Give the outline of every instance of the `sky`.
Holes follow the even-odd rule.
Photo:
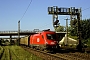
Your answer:
[[[49,29],[54,30],[52,20],[52,15],[49,15],[48,12],[48,7],[56,6],[60,7],[64,7],[68,8],[73,7],[80,8],[81,6],[82,10],[82,19],[85,19],[90,18],[90,0],[32,0],[32,1],[27,11],[26,10],[29,4],[31,0],[0,0],[0,31],[18,31],[18,22],[20,19],[20,30],[27,30],[31,31],[29,30],[40,29],[40,30]],[[69,15],[68,17],[60,15],[59,16],[60,25],[66,26],[65,25],[66,23],[64,19],[68,18],[69,19],[70,19]],[[22,19],[23,14],[24,16]],[[26,13],[24,12],[26,11]],[[25,16],[24,14],[25,13]]]

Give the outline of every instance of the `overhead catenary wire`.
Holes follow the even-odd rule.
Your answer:
[[[22,20],[22,19],[25,15],[32,2],[32,0],[31,0],[27,8],[22,16],[20,20]]]
[[[84,11],[90,9],[90,7],[86,8],[81,11]],[[90,15],[90,14],[88,14],[82,17],[85,17],[86,19],[87,15]]]
[[[84,11],[90,9],[90,7],[86,8],[81,11]]]
[[[31,0],[27,8],[21,18],[18,22],[18,38],[17,42],[18,44],[16,45],[20,45],[20,21],[24,16],[28,9],[31,4],[32,0]]]

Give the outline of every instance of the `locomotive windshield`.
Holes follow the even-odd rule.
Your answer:
[[[47,34],[47,39],[52,40],[56,40],[56,34]]]

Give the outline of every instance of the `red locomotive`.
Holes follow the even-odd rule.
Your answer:
[[[56,33],[54,31],[50,31],[49,29],[48,30],[43,30],[43,31],[37,34],[34,34],[34,35],[28,36],[28,38],[27,39],[23,39],[23,40],[25,40],[25,41],[22,41],[22,39],[20,39],[20,44],[29,45],[30,47],[38,48],[38,49],[56,49],[59,45],[58,45],[58,39],[57,39],[57,36]],[[29,38],[29,40],[27,40]],[[30,37],[30,38],[29,37]],[[27,41],[27,42],[26,41]]]

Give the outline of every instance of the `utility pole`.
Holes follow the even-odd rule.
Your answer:
[[[68,45],[68,20],[71,20],[67,18],[66,20],[65,18],[66,22],[66,31],[67,33],[66,32],[67,43]]]
[[[19,46],[20,38],[20,19],[18,22],[18,41],[17,42]]]

